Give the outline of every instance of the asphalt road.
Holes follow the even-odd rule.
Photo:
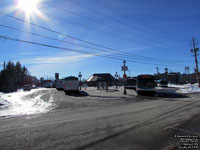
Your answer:
[[[137,96],[129,95],[125,97],[104,96],[92,95],[90,90],[90,96],[67,96],[61,91],[57,91],[54,89],[49,89],[48,95],[43,96],[44,100],[48,101],[48,97],[53,97],[55,105],[54,109],[48,113],[36,115],[7,118],[0,118],[0,150],[7,150],[69,150],[73,149],[80,150],[114,150],[112,149],[121,150],[161,150],[173,149],[181,144],[176,142],[180,139],[175,138],[175,135],[193,135],[198,136],[199,141],[200,131],[199,125],[200,123],[200,94],[177,95],[172,92],[166,93],[161,90],[157,91],[160,92],[154,97]]]

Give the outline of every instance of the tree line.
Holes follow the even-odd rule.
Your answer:
[[[21,88],[26,84],[32,85],[35,79],[36,80],[37,80],[36,77],[31,76],[30,73],[26,67],[21,65],[21,63],[19,61],[15,63],[10,61],[5,65],[4,69],[0,72],[0,92],[11,92],[15,91],[20,88]]]

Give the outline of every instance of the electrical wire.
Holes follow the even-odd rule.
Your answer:
[[[118,60],[122,60],[120,61],[124,60],[124,59],[116,57],[110,56],[106,56],[101,54],[93,53],[86,51],[78,50],[69,48],[61,47],[56,46],[47,44],[34,42],[25,40],[23,40],[15,38],[7,37],[9,36],[0,35],[0,38],[3,39],[12,41],[21,42],[29,44],[41,46],[51,48],[63,50],[67,51],[80,53],[84,54],[88,54],[88,55],[101,57],[106,58]],[[136,61],[127,59],[127,61],[137,63],[152,65],[163,66],[167,66],[180,67],[184,67],[186,66],[179,65],[175,66],[177,65],[166,65],[155,63],[149,63],[140,61]]]
[[[121,52],[111,51],[105,50],[92,47],[86,46],[79,44],[74,43],[62,40],[61,40],[47,36],[31,32],[26,31],[12,27],[5,25],[0,24],[0,27],[2,27],[17,31],[29,34],[36,36],[37,36],[48,39],[60,42],[74,45],[79,46],[85,48],[86,48],[103,52],[114,53],[116,55],[123,56],[134,59],[141,59],[139,60],[144,59],[145,61],[149,60],[147,61],[154,61],[154,62],[156,61],[162,63],[160,62],[176,63],[174,62],[179,63],[184,63],[182,62],[187,61],[189,60],[180,61],[170,60],[166,60],[154,58],[142,56],[130,53],[128,53],[120,51]]]
[[[179,49],[176,48],[178,47],[174,47],[174,49],[177,49],[177,50],[175,51],[168,47],[154,46],[152,47],[158,48],[162,51],[167,52],[164,50],[171,51],[179,53],[181,53],[179,52],[183,53],[187,54],[181,50],[179,51],[181,52],[176,51]],[[71,11],[65,9],[60,7],[59,8],[54,5],[51,7],[56,8],[60,10],[71,13],[80,17],[83,17],[87,19],[91,19],[91,18],[83,16],[84,15],[80,15]],[[146,45],[144,42],[137,41],[135,40],[133,41],[132,39],[128,38],[125,36],[124,35],[123,39],[127,41],[127,40],[129,41],[136,42],[144,45],[144,44]],[[57,20],[63,20],[63,18],[56,17],[55,15],[49,14],[48,15],[48,16]],[[74,24],[79,26],[82,24],[78,23],[73,23],[66,20],[64,21],[70,24]],[[122,39],[122,37],[118,35],[114,34],[116,35],[112,35],[109,33],[108,32],[109,36],[112,36],[116,38],[117,36],[117,38],[121,38]],[[142,36],[143,39],[151,40],[151,41],[153,40]],[[100,24],[105,25],[104,23],[98,21],[98,23],[102,23]],[[94,19],[90,20],[93,21],[94,21]],[[158,43],[157,41],[154,42]],[[150,44],[146,44],[148,45]],[[170,47],[172,47],[171,45]]]
[[[99,12],[87,6],[85,6],[81,4],[76,1],[71,0],[69,1],[77,5],[87,9],[100,15],[105,17],[106,18],[110,19],[108,20],[113,20],[113,21],[123,25],[127,26],[131,29],[133,29],[133,28],[137,30],[145,33],[150,34],[154,36],[158,36],[156,34],[148,31],[149,30],[144,30],[135,26],[131,26],[128,24],[122,21],[116,19],[110,16],[103,14],[105,13]],[[176,38],[176,36],[170,37],[167,36],[165,32],[165,35],[161,35],[161,37],[170,39],[175,40],[180,40],[178,41],[182,40],[180,38]],[[105,7],[103,4],[99,3],[102,1],[91,1],[93,2],[104,7]],[[124,15],[125,14],[117,13],[124,17],[130,20],[131,20],[131,19]],[[151,39],[147,38],[143,36],[139,36],[144,39],[154,41]],[[106,7],[107,9],[108,9],[114,12],[115,13],[117,12],[115,11],[114,10],[109,8],[110,7]],[[186,40],[186,38],[182,38],[183,42],[184,41],[188,40],[188,36]],[[142,24],[143,25],[147,27],[150,27],[146,25],[147,24],[142,23]],[[138,22],[138,20],[137,23],[140,23],[141,25],[141,22]],[[151,27],[149,28],[156,29],[152,27]],[[134,23],[136,22],[135,20],[134,19]],[[159,31],[161,32],[160,29]]]
[[[99,23],[93,20],[95,19],[92,19],[88,17],[81,15],[78,14],[74,12],[68,10],[61,7],[59,7],[49,4],[45,4],[51,6],[56,9],[59,10],[63,11],[64,12],[70,13],[74,15],[78,16],[82,18],[84,18],[88,20],[92,21],[96,23]],[[109,20],[112,20],[123,25],[127,26],[131,29],[132,29],[131,25],[130,27],[129,24],[123,22],[112,18],[112,17],[105,15],[103,16],[107,16],[105,17],[109,18]],[[149,41],[152,41],[156,43],[160,43],[158,41],[148,38],[145,36],[137,35],[137,37],[139,37],[143,39],[145,39]],[[165,47],[155,46],[156,48],[165,49],[169,51],[173,51],[169,48]],[[138,28],[138,30],[142,30],[144,32],[148,33],[148,32],[148,31],[141,29]],[[128,33],[127,31],[117,28],[118,30],[122,30],[123,32]],[[150,33],[149,31],[149,34],[154,35],[152,36],[156,36],[155,33]],[[104,26],[108,26],[109,25],[102,24],[102,21],[100,24]],[[143,43],[145,42],[141,43],[143,42],[136,42],[139,43],[145,44]],[[175,49],[177,49],[177,47],[172,47]],[[116,28],[116,26],[114,27],[110,26],[113,28]],[[179,39],[178,39],[179,41],[181,40]],[[171,39],[174,40],[176,39]],[[135,28],[137,28],[136,26]]]
[[[135,22],[139,23],[144,26],[148,27],[152,29],[157,30],[164,33],[175,34],[174,32],[170,31],[167,29],[151,24],[153,23],[146,22],[146,21],[142,19],[122,11],[122,10],[119,9],[110,4],[107,3],[100,0],[96,1],[97,0],[92,1],[94,2],[104,7],[105,7],[111,11],[112,11],[119,14],[124,17]],[[187,37],[188,39],[188,36],[192,37],[191,36],[193,35],[189,35],[185,36],[187,35],[185,34],[186,35],[179,33],[175,35],[178,36],[186,38]],[[78,3],[73,1],[73,0],[69,0],[73,2],[74,3]]]

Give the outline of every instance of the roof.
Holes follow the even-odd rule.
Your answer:
[[[78,78],[74,76],[69,76],[64,79],[65,81],[68,80],[78,80]]]
[[[107,80],[105,81],[113,81],[116,79],[109,73],[101,73],[97,74],[98,73],[94,74],[86,81],[89,82],[103,81]]]

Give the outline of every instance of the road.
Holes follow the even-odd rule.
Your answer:
[[[81,150],[103,150],[101,149],[110,150],[114,149],[119,150],[168,150],[178,146],[176,135],[195,135],[200,136],[200,129],[199,125],[200,121],[200,93],[193,94],[179,95],[162,93],[161,89],[155,97],[135,96],[128,93],[128,96],[117,97],[111,96],[101,96],[93,95],[89,91],[89,96],[67,96],[61,91],[57,91],[54,89],[49,89],[48,95],[44,96],[44,100],[49,101],[48,97],[54,98],[55,108],[47,113],[32,115],[7,118],[0,118],[0,149],[3,150],[41,150],[74,150],[72,149]]]

